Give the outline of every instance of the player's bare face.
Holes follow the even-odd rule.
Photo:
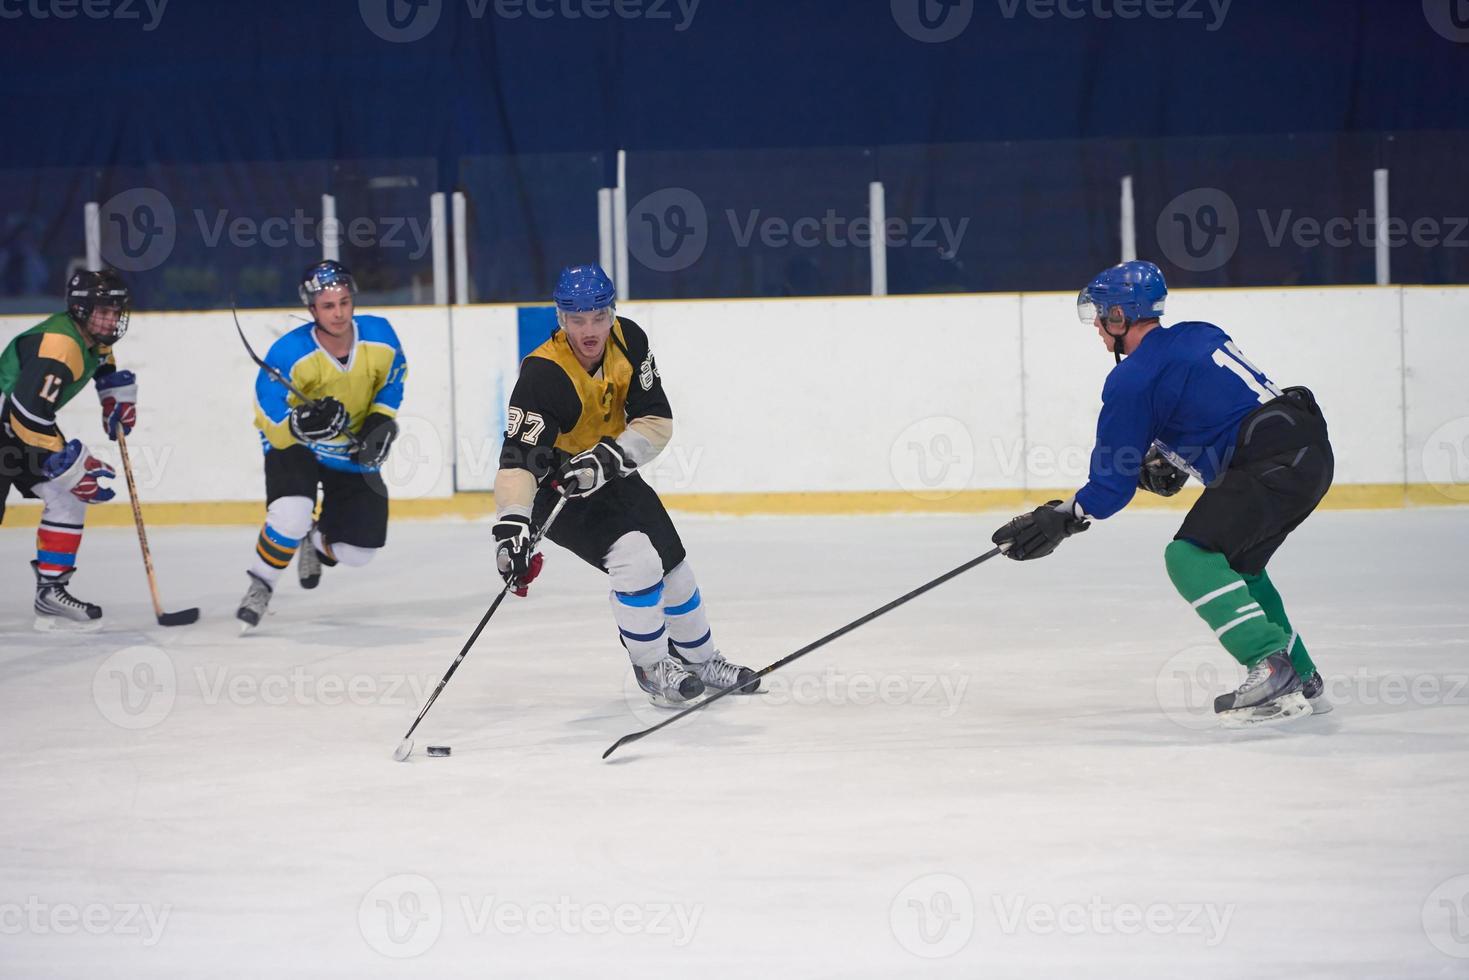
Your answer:
[[[318,329],[334,339],[349,336],[352,330],[353,300],[351,293],[346,288],[329,288],[317,295],[315,302],[311,307]]]
[[[604,354],[613,323],[613,316],[610,307],[596,311],[580,313],[563,313],[561,322],[573,352],[581,365],[589,371],[593,370]]]

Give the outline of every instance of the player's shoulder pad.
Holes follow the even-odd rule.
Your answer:
[[[291,330],[276,340],[270,347],[265,359],[277,367],[292,365],[303,357],[308,355],[318,348],[313,335],[314,323],[305,323]]]
[[[402,347],[393,328],[387,319],[379,316],[358,314],[354,317],[357,327],[360,342],[381,343],[397,347]]]
[[[629,318],[618,316],[617,321],[621,328],[625,342],[630,349],[639,348],[646,349],[650,343],[647,333],[639,324]]]

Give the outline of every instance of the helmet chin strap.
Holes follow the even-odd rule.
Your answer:
[[[1124,346],[1125,337],[1133,322],[1121,317],[1115,318],[1109,317],[1104,328],[1109,336],[1114,340],[1113,352],[1114,356],[1114,363],[1120,365],[1124,355]],[[1120,334],[1111,332],[1110,326],[1114,321],[1123,323],[1123,329]]]

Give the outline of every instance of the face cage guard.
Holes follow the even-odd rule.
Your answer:
[[[73,302],[68,308],[68,312],[76,326],[88,336],[109,347],[116,344],[127,332],[130,316],[130,298],[119,304],[102,302],[98,298],[94,297],[86,301]],[[119,311],[116,322],[110,334],[97,336],[88,325],[94,312],[100,308],[111,308]]]
[[[302,282],[298,292],[303,303],[309,308],[313,307],[315,299],[322,293],[329,289],[345,288],[354,301],[358,291],[354,277],[349,273],[334,276],[331,281],[324,282],[317,276]]]

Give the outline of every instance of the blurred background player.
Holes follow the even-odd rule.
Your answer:
[[[507,428],[495,485],[497,566],[504,580],[521,595],[539,571],[541,558],[531,553],[530,540],[556,501],[558,486],[570,499],[546,536],[609,575],[613,615],[639,684],[657,706],[671,707],[701,696],[706,687],[721,689],[753,677],[752,670],[726,661],[715,646],[699,590],[679,536],[659,497],[635,470],[658,456],[672,436],[672,413],[644,331],[633,321],[615,316],[613,283],[599,266],[565,268],[555,288],[558,330],[525,358],[509,402]],[[756,693],[758,681],[736,693]]]
[[[1192,476],[1207,486],[1164,553],[1171,581],[1233,657],[1250,670],[1242,686],[1215,699],[1215,710],[1225,724],[1259,724],[1330,710],[1321,678],[1264,567],[1281,543],[1315,508],[1331,485],[1335,461],[1322,414],[1308,388],[1277,388],[1218,326],[1200,321],[1160,327],[1167,289],[1161,271],[1151,262],[1129,261],[1103,271],[1078,295],[1078,312],[1084,322],[1094,327],[1117,363],[1105,382],[1088,483],[1067,502],[1054,501],[1007,523],[992,538],[1014,560],[1048,556],[1064,538],[1122,510],[1139,488],[1170,497]]]
[[[35,629],[93,631],[101,626],[102,608],[72,596],[68,590],[82,536],[86,505],[111,500],[116,492],[98,481],[115,476],[113,469],[93,456],[79,440],[63,438],[55,416],[90,381],[95,381],[107,436],[115,441],[119,430],[130,434],[136,419],[136,378],[131,371],[117,370],[111,347],[127,332],[131,293],[117,272],[78,271],[67,284],[67,311],[55,314],[14,338],[0,355],[0,519],[12,484],[26,497],[39,497],[44,503],[37,538],[37,557],[31,563],[36,578]]]
[[[342,264],[326,260],[307,269],[298,293],[314,318],[275,341],[265,359],[310,400],[303,403],[262,369],[256,380],[256,426],[261,430],[268,507],[266,521],[258,535],[249,586],[237,612],[245,631],[259,624],[279,576],[299,550],[298,573],[303,589],[318,586],[323,565],[365,566],[386,542],[388,494],[379,472],[397,433],[396,414],[402,401],[407,365],[401,343],[386,318],[354,314],[355,280]],[[322,496],[320,519],[313,523],[319,485]]]

